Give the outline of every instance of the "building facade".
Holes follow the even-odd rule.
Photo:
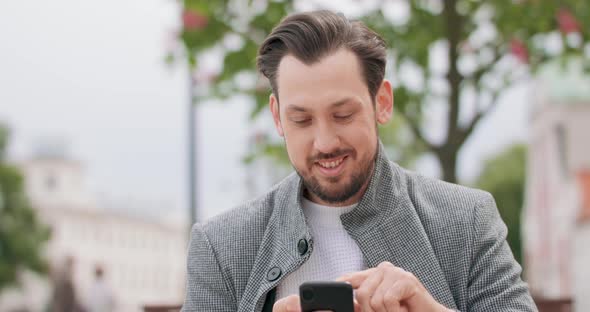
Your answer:
[[[26,181],[26,188],[33,207],[38,211],[42,221],[51,227],[52,234],[45,251],[53,271],[59,270],[67,257],[73,259],[73,278],[77,299],[83,306],[87,304],[94,281],[95,267],[100,266],[104,272],[104,277],[114,296],[117,311],[142,311],[145,305],[159,305],[178,304],[184,297],[186,266],[186,251],[188,232],[185,225],[164,223],[160,221],[128,215],[99,207],[83,187],[83,170],[80,164],[61,158],[50,157],[31,160],[20,164]],[[23,288],[10,290],[0,297],[0,310],[5,311],[15,310],[44,311],[52,295],[51,280],[25,273],[22,278],[25,284]]]
[[[533,296],[543,300],[572,300],[575,311],[590,311],[590,283],[590,272],[588,264],[590,260],[590,91],[590,78],[582,73],[582,66],[576,59],[564,66],[558,63],[550,64],[541,71],[540,77],[535,87],[536,100],[532,112],[527,167],[527,183],[524,212],[523,237],[525,249],[525,270],[526,278],[530,285]]]

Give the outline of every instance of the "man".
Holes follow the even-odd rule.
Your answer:
[[[355,289],[356,311],[536,311],[525,283],[520,279],[521,269],[515,261],[505,240],[506,228],[499,216],[493,198],[487,193],[424,177],[405,170],[388,160],[378,139],[377,124],[387,123],[392,115],[393,97],[391,83],[384,79],[386,51],[383,39],[359,22],[351,22],[340,15],[325,11],[291,15],[283,20],[266,39],[259,50],[258,68],[268,78],[272,89],[269,104],[277,131],[284,138],[290,161],[296,171],[264,195],[206,223],[194,225],[189,249],[187,291],[183,311],[296,311],[300,309],[297,291],[301,282],[317,280],[336,280],[349,282]]]
[[[110,312],[115,311],[115,297],[113,292],[111,288],[108,284],[104,276],[104,268],[100,265],[95,265],[94,275],[95,279],[90,289],[88,296],[87,308],[88,312]]]
[[[83,310],[78,300],[74,280],[74,270],[75,262],[73,256],[67,256],[64,261],[61,267],[57,268],[54,272],[54,277],[52,275],[53,291],[49,307],[49,311],[54,312],[77,312]]]

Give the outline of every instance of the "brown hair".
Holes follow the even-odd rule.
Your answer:
[[[383,80],[386,63],[386,49],[384,40],[360,21],[350,21],[341,14],[337,14],[330,11],[323,10],[290,15],[285,18],[275,27],[262,44],[258,52],[257,65],[260,72],[268,78],[273,92],[278,99],[278,89],[277,82],[278,68],[281,60],[286,54],[291,54],[304,63],[309,65],[319,61],[324,57],[343,47],[348,49],[356,55],[361,66],[361,71],[373,101]]]

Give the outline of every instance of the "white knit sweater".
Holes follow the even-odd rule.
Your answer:
[[[277,300],[293,294],[298,294],[300,284],[309,281],[331,281],[347,273],[364,270],[366,266],[360,249],[344,228],[340,219],[340,215],[353,210],[356,205],[344,207],[332,207],[319,205],[302,197],[302,205],[313,239],[313,251],[309,259],[299,268],[284,278],[277,288]]]

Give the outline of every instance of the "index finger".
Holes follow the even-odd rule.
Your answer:
[[[348,282],[353,288],[357,288],[363,283],[366,278],[375,272],[375,268],[365,270],[344,275],[335,280],[341,282]]]

